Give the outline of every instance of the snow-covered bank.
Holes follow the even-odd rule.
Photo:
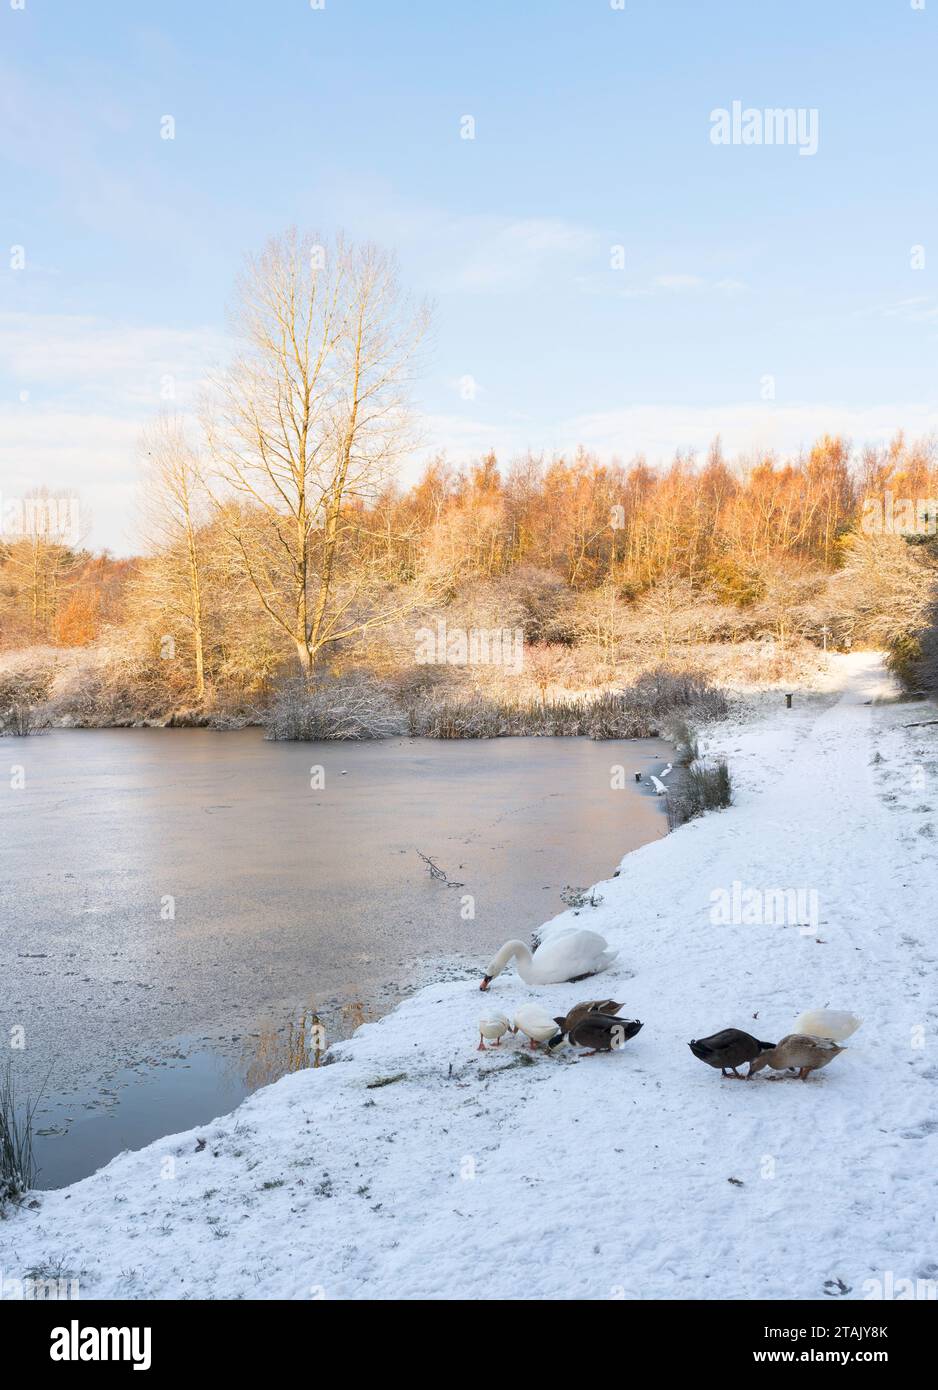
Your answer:
[[[745,726],[721,725],[705,741],[730,760],[737,803],[626,857],[619,877],[597,886],[604,901],[575,920],[603,932],[622,954],[601,982],[528,989],[509,971],[482,997],[474,979],[430,986],[338,1048],[336,1065],[292,1075],[251,1097],[234,1115],[119,1158],[98,1174],[64,1191],[44,1193],[0,1223],[0,1269],[8,1293],[26,1272],[79,1276],[82,1297],[493,1297],[864,1298],[875,1280],[938,1278],[934,1176],[938,1154],[938,1054],[934,893],[938,835],[938,739],[935,727],[902,727],[929,718],[929,706],[866,703],[889,686],[877,658],[861,653],[832,662],[843,696],[767,701]],[[687,1040],[733,1025],[777,1041],[803,1009],[825,1005],[853,1010],[866,1020],[842,1057],[804,1084],[763,1073],[746,1084],[722,1078],[690,1056]],[[580,1059],[570,1052],[523,1061],[520,1044],[475,1052],[480,1010],[537,1000],[555,1013],[597,992],[616,996],[645,1029],[618,1054]],[[715,893],[742,889],[803,889],[817,894],[818,926],[713,923]]]

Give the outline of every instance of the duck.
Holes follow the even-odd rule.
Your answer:
[[[794,1033],[785,1036],[775,1047],[759,1056],[750,1063],[749,1076],[768,1065],[776,1070],[797,1069],[801,1080],[806,1081],[811,1071],[824,1067],[845,1049],[830,1039]]]
[[[573,1006],[562,1019],[556,1019],[566,1034],[585,1014],[617,1015],[624,1005],[611,999],[584,1001]]]
[[[843,1042],[861,1027],[862,1019],[849,1012],[824,1008],[803,1012],[795,1022],[792,1033],[827,1039],[836,1042]]]
[[[479,989],[485,991],[511,960],[515,959],[518,974],[527,985],[540,985],[576,981],[609,969],[619,952],[611,950],[603,937],[589,930],[571,928],[552,936],[541,944],[533,954],[523,942],[517,939],[506,942],[497,953],[486,970]]]
[[[556,1037],[563,1037],[560,1028],[556,1020],[536,1004],[525,1004],[515,1010],[513,1021],[515,1030],[524,1033],[530,1040],[530,1050],[536,1050],[539,1042],[549,1042]]]
[[[591,1049],[584,1056],[594,1055],[599,1052],[617,1050],[643,1028],[642,1021],[621,1019],[612,1014],[595,1012],[583,1013],[569,1028],[562,1027],[566,1020],[556,1019],[561,1028],[560,1038],[565,1037],[570,1044]],[[548,1041],[548,1049],[552,1050],[559,1045],[559,1038],[553,1038]]]
[[[701,1040],[692,1040],[688,1045],[695,1057],[715,1068],[719,1067],[724,1077],[730,1072],[738,1079],[744,1079],[736,1069],[744,1063],[753,1061],[775,1047],[773,1043],[759,1040],[744,1031],[729,1027]],[[753,1071],[750,1064],[750,1076]]]
[[[488,1039],[495,1047],[500,1046],[500,1038],[512,1028],[508,1018],[503,1014],[495,1012],[483,1016],[479,1021],[479,1029],[480,1037],[478,1046],[476,1050],[487,1050],[484,1039]]]

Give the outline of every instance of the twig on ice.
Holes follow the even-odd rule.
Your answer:
[[[449,880],[447,874],[427,856],[418,850],[414,850],[423,861],[424,861],[428,868],[431,877],[435,880],[443,882],[446,886],[453,887],[460,887],[464,886],[462,883]]]

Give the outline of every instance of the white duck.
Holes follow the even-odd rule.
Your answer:
[[[509,1020],[505,1015],[496,1012],[483,1016],[479,1021],[480,1040],[476,1050],[488,1050],[485,1046],[485,1039],[489,1040],[493,1046],[499,1046],[501,1037],[512,1028]]]
[[[795,1034],[841,1042],[848,1038],[861,1026],[862,1020],[850,1012],[827,1009],[804,1011],[795,1022],[792,1031]]]
[[[619,952],[611,950],[603,937],[589,930],[571,928],[556,933],[540,944],[534,954],[521,940],[509,940],[498,952],[488,967],[480,986],[481,990],[487,990],[492,980],[499,975],[514,957],[518,974],[525,983],[535,985],[558,983],[577,980],[605,971],[616,958]]]
[[[555,1018],[536,1004],[524,1004],[514,1012],[514,1026],[529,1038],[531,1050],[536,1050],[539,1042],[543,1043],[561,1034],[561,1030]]]

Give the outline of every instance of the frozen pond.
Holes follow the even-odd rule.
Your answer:
[[[583,739],[514,739],[444,742],[404,739],[362,744],[274,744],[255,730],[226,734],[203,730],[61,731],[1,744],[7,766],[21,765],[23,787],[8,786],[0,802],[0,1013],[7,1038],[25,1029],[25,1047],[11,1050],[19,1095],[34,1094],[51,1068],[37,1123],[41,1186],[56,1186],[85,1175],[117,1153],[229,1111],[262,1075],[254,1052],[304,1006],[317,1010],[331,1037],[386,1008],[407,989],[459,964],[481,966],[503,939],[527,934],[562,908],[561,890],[611,876],[625,852],[667,832],[662,805],[632,774],[657,770],[671,752],[662,741],[594,742]],[[457,887],[433,880],[417,851],[430,857]],[[626,787],[611,788],[611,768],[625,767]]]

